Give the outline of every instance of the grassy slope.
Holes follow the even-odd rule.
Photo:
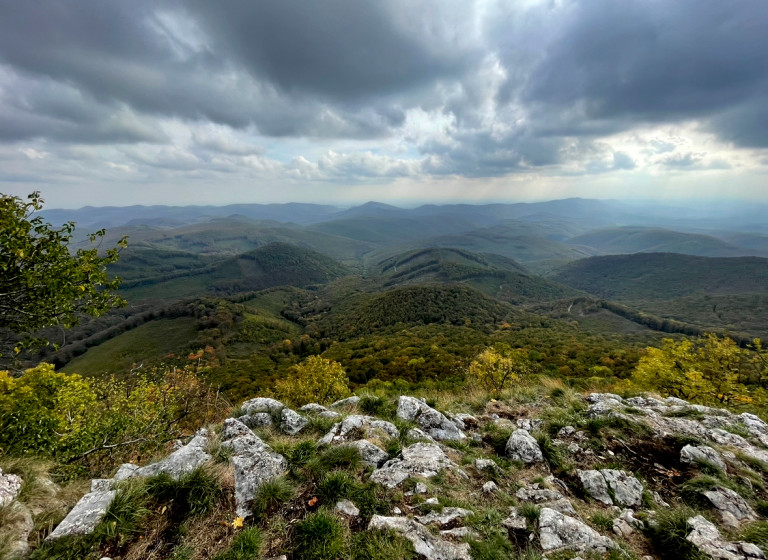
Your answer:
[[[183,317],[174,319],[163,319],[149,322],[88,350],[85,354],[74,359],[64,367],[62,371],[87,375],[97,375],[126,372],[133,364],[138,364],[145,360],[160,358],[168,354],[185,350],[197,334],[195,318]]]

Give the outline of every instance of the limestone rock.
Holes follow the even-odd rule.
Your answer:
[[[284,474],[288,466],[286,459],[281,455],[275,452],[242,423],[235,419],[230,418],[225,421],[222,437],[222,447],[232,450],[231,461],[234,465],[235,475],[235,488],[236,510],[237,515],[241,517],[247,517],[251,515],[249,505],[263,483]]]
[[[351,517],[356,517],[360,515],[360,510],[356,507],[354,503],[349,500],[342,500],[336,503],[336,510],[342,513]]]
[[[328,410],[326,407],[321,405],[317,403],[308,403],[299,408],[299,411],[311,414],[319,414]]]
[[[481,536],[478,532],[468,527],[457,527],[452,529],[442,530],[440,532],[441,537],[445,537],[459,539],[472,538],[470,539],[480,540]]]
[[[22,487],[23,481],[18,475],[12,474],[3,474],[2,468],[0,470],[0,507],[10,504],[18,495]]]
[[[281,410],[281,423],[280,428],[286,435],[294,435],[300,432],[308,424],[308,420],[300,415],[296,412],[286,407]]]
[[[258,397],[244,402],[240,408],[248,415],[264,412],[274,416],[278,415],[285,406],[283,403],[272,398]]]
[[[383,466],[372,473],[370,480],[391,488],[395,487],[407,479],[414,476],[425,478],[430,478],[435,476],[444,469],[459,467],[449,459],[438,445],[425,443],[416,443],[403,449],[397,458],[387,461]]]
[[[695,465],[700,463],[709,464],[722,471],[725,472],[727,467],[725,462],[720,454],[716,450],[709,446],[704,445],[696,446],[688,444],[681,449],[680,456],[681,462]]]
[[[613,520],[613,524],[612,529],[615,534],[621,537],[626,538],[632,534],[637,530],[641,530],[645,527],[642,521],[634,517],[633,511],[629,509],[624,509],[618,518]]]
[[[576,471],[585,491],[594,499],[609,506],[614,504],[633,507],[642,504],[643,487],[639,480],[624,471],[609,469],[600,470]]]
[[[390,438],[399,436],[399,431],[395,425],[389,422],[381,420],[371,416],[357,415],[349,415],[340,422],[333,425],[329,432],[317,442],[320,445],[338,444],[360,439],[367,439],[381,437]]]
[[[566,515],[579,516],[570,501],[557,491],[543,488],[540,488],[538,484],[534,484],[531,486],[522,488],[517,491],[516,496],[519,500],[526,502],[531,502],[557,511]]]
[[[107,491],[113,489],[115,483],[114,479],[92,479],[90,487],[90,492]]]
[[[353,447],[357,448],[363,461],[367,464],[375,468],[377,468],[383,464],[389,457],[386,451],[366,440],[358,440],[349,444]]]
[[[515,426],[519,429],[523,429],[529,432],[540,430],[543,424],[543,420],[539,419],[522,418],[518,418],[515,422]]]
[[[498,465],[492,460],[479,458],[474,461],[474,467],[480,472],[487,470],[494,472],[498,469]]]
[[[757,516],[755,512],[744,499],[737,493],[731,489],[719,487],[702,493],[706,497],[721,516],[724,525],[737,529],[741,522],[756,520]]]
[[[86,535],[91,534],[97,525],[104,517],[108,508],[113,501],[116,495],[116,491],[111,490],[99,492],[92,492],[84,495],[62,521],[46,539],[55,539],[73,535]]]
[[[412,428],[407,431],[406,437],[414,441],[421,441],[436,444],[437,442],[434,438],[419,428]]]
[[[347,398],[336,401],[330,405],[330,408],[341,408],[357,406],[361,399],[357,396],[352,396]]]
[[[441,528],[447,528],[458,520],[473,514],[471,510],[455,507],[446,507],[441,511],[432,511],[425,515],[416,517],[417,521],[425,525],[437,525]]]
[[[390,530],[400,534],[412,543],[416,552],[428,560],[471,560],[469,545],[465,543],[454,544],[432,534],[426,527],[411,519],[400,517],[389,517],[374,515],[368,525],[368,529]]]
[[[518,429],[511,435],[506,444],[505,449],[506,455],[513,460],[520,461],[527,464],[538,462],[543,462],[543,455],[535,439],[525,429]]]
[[[541,547],[545,553],[564,550],[570,550],[578,552],[595,552],[602,554],[611,549],[616,548],[615,542],[599,534],[593,529],[577,519],[562,514],[550,508],[542,508],[539,517],[539,536]]]
[[[765,556],[759,547],[751,543],[741,542],[736,543],[727,541],[721,538],[719,531],[716,526],[702,516],[698,515],[687,520],[690,531],[685,540],[690,542],[703,553],[714,560],[764,560]]]
[[[165,473],[177,480],[182,475],[191,472],[204,463],[212,458],[206,451],[208,443],[208,431],[204,428],[199,430],[189,443],[172,453],[164,459],[160,461],[135,470],[131,476],[138,476],[147,477]]]
[[[489,494],[493,494],[499,491],[499,488],[497,484],[493,481],[489,481],[484,484],[483,485],[481,489],[483,493]]]
[[[460,440],[466,437],[456,424],[444,415],[421,401],[412,397],[404,396],[400,396],[398,404],[397,417],[405,420],[417,422],[422,429],[433,438],[437,440]]]
[[[118,469],[113,478],[114,481],[121,481],[130,478],[140,467],[136,465],[129,463],[123,463]]]
[[[251,428],[267,428],[272,426],[274,422],[270,413],[266,412],[255,412],[255,413],[244,415],[238,418],[238,420],[248,427]]]

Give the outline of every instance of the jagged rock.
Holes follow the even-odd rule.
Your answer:
[[[425,525],[429,525],[433,524],[437,525],[441,528],[446,528],[458,520],[473,514],[471,510],[455,507],[446,507],[441,511],[432,511],[425,515],[416,517],[417,521]]]
[[[510,531],[519,532],[527,532],[528,524],[526,518],[521,515],[517,507],[510,507],[510,515],[500,523]]]
[[[480,472],[487,470],[494,472],[498,469],[498,465],[492,460],[479,458],[474,461],[474,467]]]
[[[358,449],[362,460],[369,465],[376,468],[382,465],[389,457],[386,451],[366,440],[358,440],[349,444]]]
[[[576,516],[578,515],[570,501],[559,492],[550,489],[540,488],[537,483],[529,487],[522,488],[517,491],[516,496],[519,500],[526,502],[531,502],[554,510],[564,514]]]
[[[308,423],[308,420],[300,415],[296,412],[286,407],[281,410],[281,423],[280,428],[286,435],[294,435],[301,431]]]
[[[312,414],[318,414],[322,412],[328,411],[328,408],[317,403],[308,403],[299,408],[299,411]]]
[[[535,439],[525,429],[518,429],[511,435],[506,444],[505,449],[506,455],[513,460],[520,461],[527,464],[537,462],[543,462],[543,455]]]
[[[383,466],[372,473],[370,480],[390,488],[394,487],[413,476],[425,478],[430,478],[435,476],[444,469],[454,468],[458,470],[458,466],[449,459],[437,444],[417,443],[403,449],[399,457],[387,461]]]
[[[182,475],[191,472],[204,463],[212,458],[206,451],[208,443],[208,431],[202,427],[196,434],[189,443],[171,454],[161,461],[134,470],[131,476],[138,476],[147,477],[165,473],[177,480]]]
[[[123,463],[118,469],[116,473],[113,478],[115,482],[125,480],[133,476],[140,467],[136,465],[129,463]]]
[[[578,469],[576,473],[580,480],[585,491],[594,499],[608,505],[614,504],[631,507],[641,505],[643,488],[641,483],[629,473],[613,469],[584,471]]]
[[[643,487],[641,482],[630,474],[624,471],[612,469],[604,469],[600,471],[607,483],[610,490],[613,494],[613,499],[614,503],[620,506],[631,507],[635,507],[642,504]]]
[[[320,445],[338,444],[353,440],[374,438],[379,437],[399,437],[399,432],[397,428],[394,424],[370,416],[356,415],[349,415],[340,422],[333,425],[329,432],[317,442]]]
[[[397,417],[405,420],[417,422],[422,429],[433,438],[437,440],[460,440],[466,437],[456,424],[444,415],[421,401],[412,397],[405,396],[401,396],[398,402]]]
[[[407,431],[406,437],[414,441],[422,441],[436,444],[437,442],[435,439],[421,429],[419,428],[412,428]]]
[[[706,497],[721,516],[723,524],[729,527],[736,528],[744,521],[756,520],[757,516],[755,512],[744,499],[737,493],[731,489],[719,487],[702,493]]]
[[[256,413],[265,412],[274,416],[278,415],[285,406],[283,403],[272,398],[258,397],[244,402],[241,407],[245,414],[250,415]]]
[[[91,534],[97,525],[104,517],[108,508],[113,501],[116,495],[116,491],[111,490],[99,492],[92,492],[84,495],[62,521],[46,539],[55,539],[73,535],[86,535]]]
[[[484,493],[488,494],[492,494],[498,492],[499,488],[497,484],[493,481],[488,481],[483,485],[481,489]]]
[[[14,474],[3,474],[2,468],[0,470],[0,507],[10,504],[18,495],[21,489],[23,482],[22,478]]]
[[[237,515],[241,517],[247,517],[251,515],[249,505],[263,483],[284,474],[288,466],[286,459],[281,455],[275,452],[242,423],[235,419],[230,418],[225,421],[222,433],[222,447],[232,450],[231,462],[234,466],[235,474],[235,488],[236,510]]]
[[[427,499],[424,503],[428,505],[439,505],[439,501],[438,498],[434,497]]]
[[[399,533],[413,544],[416,553],[429,560],[471,560],[469,545],[465,543],[457,544],[452,543],[435,536],[424,526],[411,519],[400,517],[387,517],[374,515],[368,525],[368,529],[390,530]]]
[[[559,438],[563,438],[568,437],[572,435],[577,431],[575,427],[568,425],[569,426],[565,426],[558,431],[557,435]]]
[[[354,503],[349,500],[342,500],[336,503],[336,510],[342,513],[351,517],[356,517],[360,515],[360,510],[356,507]]]
[[[418,482],[414,487],[413,493],[416,494],[426,494],[427,492],[427,485],[422,482]]]
[[[696,446],[688,444],[681,449],[680,456],[681,463],[694,464],[702,463],[711,465],[724,472],[727,467],[725,462],[720,454],[716,450],[709,446],[704,445]]]
[[[594,470],[577,470],[576,473],[581,483],[584,490],[589,496],[598,501],[607,505],[613,505],[613,501],[608,491],[608,486],[600,471]]]
[[[633,511],[629,509],[624,509],[618,518],[613,520],[613,524],[612,528],[614,533],[619,536],[625,538],[631,535],[637,530],[641,530],[645,527],[642,521],[634,517]]]
[[[456,419],[461,421],[464,426],[462,429],[479,427],[480,423],[478,419],[474,416],[470,414],[464,413],[457,413],[452,415],[452,419]]]
[[[690,531],[685,539],[690,542],[704,554],[715,560],[764,560],[765,556],[759,547],[751,543],[741,542],[736,543],[723,540],[716,526],[702,516],[698,515],[687,520]]]
[[[610,539],[599,534],[593,529],[577,519],[565,515],[549,508],[542,508],[539,517],[539,538],[542,549],[545,553],[563,550],[572,550],[578,552],[596,552],[602,554],[616,547],[615,543]]]
[[[273,426],[274,423],[271,414],[267,412],[257,412],[250,414],[244,415],[238,418],[238,420],[248,427],[251,428],[267,428]]]
[[[357,406],[361,399],[357,396],[352,396],[347,398],[336,401],[330,405],[330,408],[335,408],[350,407]]]

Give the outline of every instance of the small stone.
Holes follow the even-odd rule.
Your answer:
[[[434,497],[428,499],[423,503],[430,505],[439,505],[439,501],[438,498]]]
[[[487,494],[491,494],[495,493],[499,491],[499,488],[497,484],[493,481],[487,481],[482,487],[482,492]]]
[[[526,464],[537,462],[543,462],[543,455],[535,439],[525,429],[518,429],[511,435],[506,444],[505,449],[506,455],[513,460],[520,461]]]
[[[481,458],[474,461],[474,468],[480,472],[487,470],[489,470],[493,472],[497,470],[498,466],[496,462],[492,460],[488,459],[483,459]]]
[[[427,487],[425,483],[421,482],[417,482],[414,488],[413,493],[416,494],[423,494],[427,493]]]
[[[401,515],[402,514],[402,510],[399,507],[395,506],[392,510],[393,514],[397,515]]]
[[[342,513],[351,517],[355,517],[359,516],[360,512],[353,502],[349,500],[343,500],[336,503],[336,510]]]

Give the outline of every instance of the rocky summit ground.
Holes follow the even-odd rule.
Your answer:
[[[327,406],[309,404],[294,410],[273,399],[259,397],[246,401],[223,423],[202,428],[187,441],[179,441],[168,455],[147,465],[122,464],[110,479],[92,480],[90,488],[38,544],[29,538],[44,521],[21,491],[24,481],[16,474],[0,474],[4,557],[150,559],[350,558],[357,559],[425,558],[431,560],[518,558],[586,558],[763,559],[768,545],[768,425],[756,415],[690,404],[678,399],[596,393],[582,395],[555,383],[537,388],[521,388],[494,400],[484,395],[438,395],[432,398],[364,396],[346,399]],[[54,483],[47,482],[50,500],[64,500]]]

